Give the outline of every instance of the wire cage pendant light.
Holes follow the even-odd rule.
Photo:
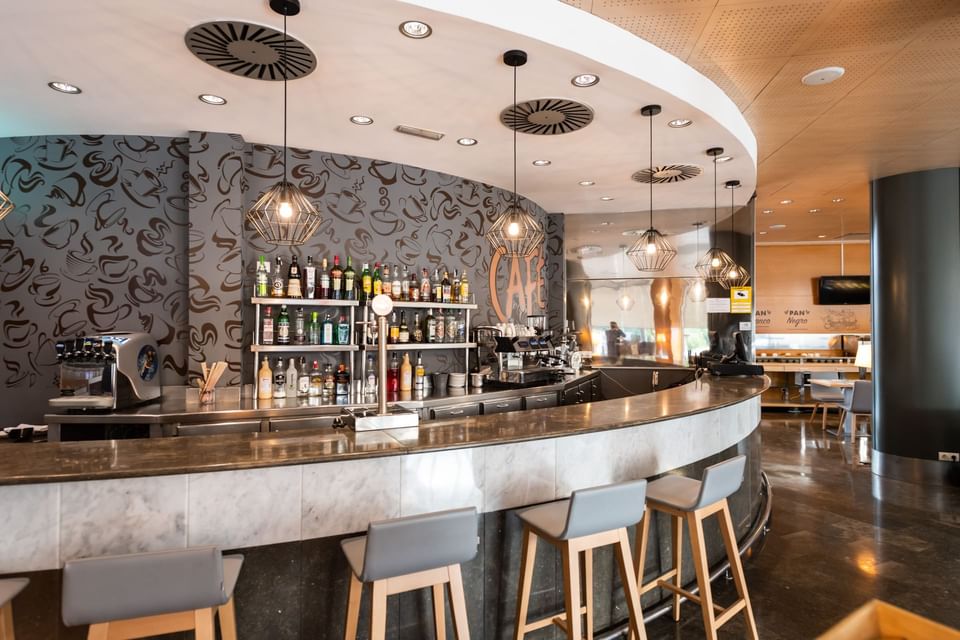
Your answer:
[[[246,220],[267,243],[280,246],[294,246],[303,245],[317,230],[323,220],[318,209],[307,197],[299,187],[288,180],[287,151],[287,17],[297,15],[300,11],[300,0],[271,0],[270,5],[274,11],[283,15],[283,52],[282,56],[283,90],[283,179],[262,194],[253,206],[246,212]]]
[[[512,123],[513,137],[513,187],[512,202],[490,227],[484,235],[496,254],[498,252],[509,258],[525,258],[539,252],[545,239],[545,235],[542,225],[527,211],[520,206],[517,190],[517,125]],[[504,64],[513,67],[513,103],[515,112],[517,105],[517,68],[527,63],[527,54],[520,50],[510,50],[503,54]]]
[[[689,279],[688,283],[687,296],[690,301],[695,302],[702,302],[706,300],[707,294],[706,284],[702,276]],[[692,224],[696,229],[696,255],[700,255],[700,230],[704,223],[699,221]]]
[[[15,207],[14,203],[11,200],[1,189],[0,192],[0,220],[3,220]]]
[[[732,287],[743,287],[748,285],[751,279],[749,271],[743,266],[736,262],[735,214],[734,194],[734,190],[740,187],[740,180],[730,180],[725,183],[725,188],[729,189],[731,194],[731,245],[733,252],[733,263],[728,269],[725,278],[719,282],[724,289]]]
[[[698,261],[695,268],[702,278],[707,282],[719,283],[723,284],[731,268],[735,266],[734,260],[724,251],[716,246],[712,246]],[[724,150],[720,147],[714,147],[707,150],[706,155],[713,157],[714,171],[714,229],[717,230],[718,219],[717,190],[717,173],[716,158],[722,154]]]
[[[677,254],[676,250],[654,226],[653,221],[653,179],[649,185],[649,227],[626,253],[631,261],[640,272],[659,272],[665,270]],[[654,171],[653,158],[653,118],[662,111],[660,105],[646,105],[641,110],[641,114],[649,119],[650,143],[649,151],[650,171]]]

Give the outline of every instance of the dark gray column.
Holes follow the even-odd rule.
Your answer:
[[[960,169],[952,168],[897,175],[872,182],[872,314],[874,403],[874,474],[914,481],[960,484],[960,463],[938,462],[939,452],[960,452]]]

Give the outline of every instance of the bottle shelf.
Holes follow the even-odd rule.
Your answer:
[[[479,307],[475,304],[457,303],[416,302],[406,301],[394,301],[392,306],[396,309],[450,309],[475,310]]]
[[[253,297],[250,302],[255,305],[272,306],[286,305],[290,307],[302,306],[341,307],[356,307],[360,305],[358,300],[313,299],[303,298],[285,298],[263,297]]]
[[[311,353],[334,352],[354,352],[359,350],[358,345],[250,345],[250,351],[254,353]]]
[[[412,351],[445,350],[453,350],[472,349],[477,347],[477,343],[473,342],[459,342],[457,343],[396,343],[387,345],[387,351]],[[377,345],[364,345],[363,350],[372,352],[377,350]]]

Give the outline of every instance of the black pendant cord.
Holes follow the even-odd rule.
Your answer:
[[[650,208],[649,217],[650,222],[649,226],[652,231],[654,227],[653,222],[653,200],[652,196],[653,192],[654,170],[652,158],[653,158],[653,119],[654,115],[651,114],[649,118],[649,132],[650,136],[649,151],[650,180],[649,187],[649,204]]]
[[[735,230],[735,216],[734,193],[735,189],[731,188],[731,245],[733,256],[734,262],[736,262],[737,249],[736,245]]]
[[[714,172],[714,204],[715,224],[714,223],[715,234],[718,230],[718,221],[717,210],[718,206],[717,201],[717,169],[716,156],[713,156]]]
[[[518,207],[517,180],[517,92],[517,65],[512,68],[514,72],[513,93],[513,123],[512,127],[513,131],[513,146],[514,174],[513,205],[515,214]]]
[[[283,37],[283,89],[284,93],[283,106],[283,154],[284,182],[286,183],[288,179],[287,164],[287,70],[287,16],[284,12],[283,23],[284,32]]]

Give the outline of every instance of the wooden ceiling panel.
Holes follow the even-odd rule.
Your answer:
[[[596,13],[610,22],[638,36],[664,50],[680,58],[686,58],[696,41],[698,36],[710,14],[710,8],[695,10],[690,11],[655,13],[645,13],[640,10],[617,9],[609,15],[604,15],[600,12]]]
[[[822,29],[803,45],[808,51],[825,51],[836,52],[845,50],[886,48],[899,49],[928,24],[932,16],[944,15],[957,4],[955,0],[844,0],[830,17],[829,27]]]
[[[724,60],[713,62],[703,62],[697,65],[698,70],[720,87],[737,105],[741,110],[745,110],[786,64],[789,58],[762,58],[750,60]]]

